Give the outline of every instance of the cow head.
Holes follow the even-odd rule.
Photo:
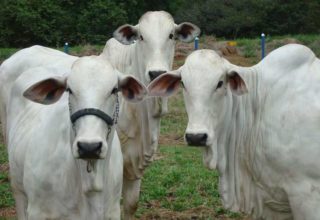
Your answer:
[[[54,77],[48,78],[34,84],[25,91],[23,95],[28,99],[41,104],[48,105],[52,104],[58,101],[64,92],[68,92],[68,97],[72,138],[71,142],[73,157],[78,158],[90,160],[105,158],[113,138],[114,122],[117,116],[117,95],[118,91],[122,92],[124,98],[131,102],[141,101],[146,93],[146,88],[137,80],[131,76],[123,76],[107,62],[98,57],[84,57],[76,60],[71,69],[71,73],[66,77]]]
[[[224,121],[223,120],[228,109],[226,107],[231,100],[227,97],[232,97],[232,94],[237,95],[241,95],[247,92],[247,87],[243,78],[231,64],[213,51],[209,50],[199,50],[191,54],[187,59],[184,65],[179,69],[170,73],[163,74],[156,79],[148,86],[150,96],[168,96],[177,93],[180,83],[183,85],[183,91],[185,104],[188,116],[188,124],[185,135],[186,142],[190,145],[197,146],[205,146],[204,157],[204,162],[207,167],[212,169],[216,167],[217,159],[217,140],[219,135],[219,128]]]
[[[191,23],[185,22],[178,25],[174,23],[172,16],[168,13],[163,11],[156,11],[154,12],[147,12],[141,17],[138,24],[134,26],[127,24],[120,27],[114,32],[114,38],[123,44],[131,44],[135,42],[136,46],[136,54],[139,65],[139,74],[144,74],[138,77],[145,83],[148,83],[160,75],[170,70],[172,66],[174,55],[175,43],[177,39],[186,42],[191,42],[194,38],[200,34],[200,29],[195,25]]]

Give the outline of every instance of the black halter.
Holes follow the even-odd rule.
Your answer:
[[[112,126],[113,126],[114,122],[114,121],[109,115],[102,111],[98,109],[92,108],[87,108],[79,110],[71,115],[71,122],[74,123],[81,117],[88,115],[93,115],[98,117],[104,121],[105,121],[107,125]]]
[[[110,132],[110,130],[113,125],[118,123],[117,122],[119,113],[119,98],[117,92],[116,95],[116,102],[115,111],[112,119],[109,115],[102,111],[98,109],[94,108],[87,108],[79,110],[72,114],[71,113],[70,102],[69,104],[69,108],[71,116],[70,118],[73,125],[78,119],[84,116],[91,115],[92,115],[96,116],[104,121],[108,126],[108,135]]]

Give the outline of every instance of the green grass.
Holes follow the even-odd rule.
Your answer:
[[[4,145],[0,143],[0,165],[6,163],[7,163],[8,160],[8,156],[6,148]]]
[[[12,194],[8,177],[8,173],[6,172],[1,172],[0,175],[0,196],[1,194],[0,201],[0,208],[5,207],[11,207],[15,205],[14,200],[12,196]]]
[[[3,169],[1,169],[0,172],[0,208],[5,207],[10,207],[14,206],[14,200],[12,196],[9,180],[9,175],[7,171]],[[1,144],[0,145],[0,166],[2,167],[6,166],[8,159],[6,147]]]
[[[202,207],[208,207],[214,211],[207,216],[207,218],[211,218],[223,215],[224,216],[237,218],[240,215],[229,212],[223,209],[220,201],[218,189],[218,175],[216,171],[210,171],[205,168],[202,163],[202,154],[201,149],[197,148],[180,146],[160,146],[160,154],[162,159],[156,161],[147,169],[143,178],[139,208],[137,214],[139,218],[142,214],[156,212],[159,208],[169,210],[172,212],[181,212],[201,206]]]
[[[259,49],[260,43],[260,39],[237,39],[236,41],[238,46],[239,46],[242,52],[244,57],[249,58],[258,56],[257,55],[257,53]]]
[[[184,105],[182,94],[182,90],[180,87],[180,90],[178,94],[173,97],[171,97],[170,96],[168,105],[169,113],[162,118],[161,121],[161,134],[167,135],[174,134],[179,136],[183,135],[187,125],[187,116]]]

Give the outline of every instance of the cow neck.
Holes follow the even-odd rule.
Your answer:
[[[142,169],[146,168],[152,161],[154,153],[156,152],[158,145],[158,140],[160,124],[160,118],[154,118],[151,110],[153,106],[152,100],[147,100],[139,107],[141,108],[139,112],[140,113],[141,133],[141,137],[142,147],[140,153],[140,155],[139,168]]]
[[[255,168],[259,167],[259,161],[255,158],[256,148],[260,146],[261,136],[261,118],[264,100],[262,94],[259,94],[259,76],[255,68],[244,68],[247,74],[242,74],[247,84],[249,92],[241,96],[232,95],[231,91],[228,89],[228,99],[225,104],[225,114],[218,126],[218,141],[217,145],[218,155],[219,187],[220,192],[224,206],[227,208],[234,210],[250,211],[254,208],[262,208],[253,206],[259,205],[257,198],[258,196],[255,182],[259,181],[259,178],[251,168]]]
[[[166,112],[162,110],[167,111],[167,99],[157,98],[153,97],[143,101],[143,102],[136,106],[139,116],[138,120],[138,124],[140,124],[141,134],[141,146],[139,154],[140,155],[139,168],[141,171],[146,167],[152,162],[152,158],[157,149],[158,145],[158,139],[160,127],[160,116]],[[146,85],[150,82],[146,80],[144,75],[146,71],[145,63],[143,61],[143,57],[138,56],[141,52],[139,50],[138,44],[134,44],[132,48],[133,55],[132,69],[137,70],[135,74],[138,79]]]

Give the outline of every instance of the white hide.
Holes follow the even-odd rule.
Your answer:
[[[128,25],[124,25],[118,28],[114,33],[114,38],[108,40],[104,49],[103,53],[110,61],[114,67],[118,68],[121,72],[133,74],[142,82],[146,85],[151,81],[150,76],[150,71],[161,71],[165,72],[171,70],[174,57],[175,43],[177,39],[185,42],[189,42],[199,35],[200,31],[198,27],[190,23],[185,22],[178,25],[174,23],[172,16],[168,13],[163,11],[146,12],[140,19],[138,24],[134,26]],[[152,162],[154,154],[157,151],[160,128],[160,117],[167,112],[167,98],[151,98],[146,100],[138,105],[133,105],[129,103],[121,102],[120,113],[120,117],[117,129],[121,142],[122,149],[124,157],[124,201],[125,219],[131,219],[137,207],[137,203],[139,198],[140,182],[145,168]]]
[[[311,50],[301,45],[287,45],[272,52],[257,65],[250,67],[241,67],[233,65],[213,51],[209,50],[200,50],[192,53],[181,68],[171,74],[164,75],[155,80],[149,87],[150,94],[157,95],[167,95],[174,93],[166,91],[164,84],[158,87],[161,83],[161,77],[171,77],[171,83],[181,79],[184,85],[183,93],[189,120],[186,133],[207,133],[208,137],[204,153],[204,164],[211,169],[217,168],[219,172],[219,190],[224,207],[236,211],[242,211],[252,215],[254,219],[318,219],[320,215],[320,159],[320,101],[319,97],[320,85],[320,62]],[[240,77],[237,82],[243,81],[240,87],[234,86],[232,79],[237,73]],[[219,87],[219,81],[223,81],[223,85]]]
[[[172,68],[176,38],[186,42],[191,41],[201,33],[198,27],[190,23],[185,22],[179,25],[175,24],[173,18],[169,13],[162,11],[156,11],[154,12],[148,12],[143,15],[136,26],[124,25],[118,28],[114,33],[114,38],[108,40],[102,54],[105,55],[112,65],[122,72],[129,74],[133,74],[146,85],[150,82],[149,71],[162,71],[166,72]],[[138,105],[132,105],[128,103],[121,103],[118,131],[123,134],[126,138],[133,139],[133,143],[123,145],[125,155],[128,145],[134,145],[129,148],[135,148],[132,153],[128,153],[131,161],[127,161],[128,165],[126,169],[128,171],[127,176],[130,180],[141,178],[144,169],[151,161],[153,155],[157,149],[160,123],[160,117],[167,112],[167,99],[153,98],[146,101]],[[124,36],[128,31],[130,38]]]
[[[9,157],[11,183],[16,201],[18,219],[81,219],[85,220],[120,219],[120,204],[123,170],[123,162],[119,139],[113,125],[108,139],[107,137],[108,129],[104,121],[94,116],[86,116],[80,119],[72,126],[70,119],[70,114],[80,109],[87,108],[97,108],[112,116],[115,110],[116,102],[115,94],[110,94],[114,87],[121,87],[124,78],[105,60],[95,56],[91,57],[80,58],[74,62],[57,67],[47,66],[31,68],[21,74],[13,83],[7,107],[7,142]],[[58,79],[66,83],[66,87],[72,89],[72,94],[64,93],[58,102],[50,105],[39,104],[26,99],[23,95],[28,87],[38,82],[49,78]],[[87,171],[88,162],[82,159],[78,159],[74,144],[79,138],[96,139],[104,140],[99,160],[92,159],[93,167],[91,172]],[[49,60],[53,58],[49,53],[43,56]]]
[[[12,84],[20,75],[22,73],[28,69],[35,67],[47,65],[54,66],[62,66],[70,69],[72,64],[78,57],[68,55],[60,51],[49,48],[36,45],[25,49],[23,49],[17,52],[8,59],[3,62],[0,67],[0,114],[3,134],[6,140],[5,128],[6,126],[6,107],[8,102],[8,98],[11,90]]]

